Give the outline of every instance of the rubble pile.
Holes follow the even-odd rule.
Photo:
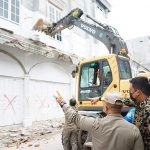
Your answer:
[[[54,134],[57,132],[61,131],[63,124],[63,120],[59,120],[55,121],[48,120],[46,121],[38,122],[34,122],[32,126],[27,128],[25,128],[20,125],[16,125],[10,126],[0,127],[0,148],[7,147],[14,147],[14,146],[18,147],[23,143],[28,143],[32,141],[35,141],[43,139],[48,138],[49,135]],[[37,146],[38,148],[38,145]]]

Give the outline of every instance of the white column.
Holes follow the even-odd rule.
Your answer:
[[[24,99],[24,113],[23,118],[24,116],[23,121],[23,126],[25,127],[32,126],[32,119],[31,106],[30,95],[29,86],[30,88],[29,84],[30,80],[30,77],[27,73],[24,78],[24,96],[23,101]]]

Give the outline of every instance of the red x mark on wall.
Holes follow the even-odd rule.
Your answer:
[[[4,98],[7,100],[8,104],[4,110],[4,112],[10,107],[11,107],[13,112],[14,112],[14,115],[16,113],[14,108],[13,103],[15,100],[17,96],[15,96],[11,99],[6,96],[8,95],[4,95]]]
[[[40,105],[39,109],[44,108],[44,104],[46,100],[46,98],[42,99],[38,96],[39,102],[40,100]]]

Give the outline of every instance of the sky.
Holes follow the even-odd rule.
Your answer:
[[[128,40],[136,38],[145,36],[150,35],[150,0],[107,0],[111,5],[111,11],[108,15],[108,24],[116,28],[120,34],[123,39]]]

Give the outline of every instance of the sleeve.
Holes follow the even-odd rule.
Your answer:
[[[144,146],[143,141],[139,130],[138,127],[135,131],[135,142],[133,150],[144,150]]]
[[[77,111],[73,110],[69,105],[68,107],[66,103],[63,107],[63,109],[65,116],[67,120],[68,121],[72,123],[75,123],[77,127],[78,127],[83,130],[87,131],[91,131],[93,127],[94,121],[95,123],[95,118],[91,117],[87,117],[85,116],[79,115]]]
[[[141,134],[143,138],[144,144],[148,145],[146,144],[149,143],[150,131],[150,105],[146,105],[144,111],[143,112],[143,116],[140,129]]]
[[[135,107],[135,105],[134,101],[133,101],[129,99],[125,99],[123,102],[124,104],[130,107]]]
[[[144,115],[142,116],[144,116],[143,119],[144,124],[147,128],[147,132],[150,134],[150,100],[149,102],[145,107]],[[149,136],[150,136],[150,135],[149,135]]]

